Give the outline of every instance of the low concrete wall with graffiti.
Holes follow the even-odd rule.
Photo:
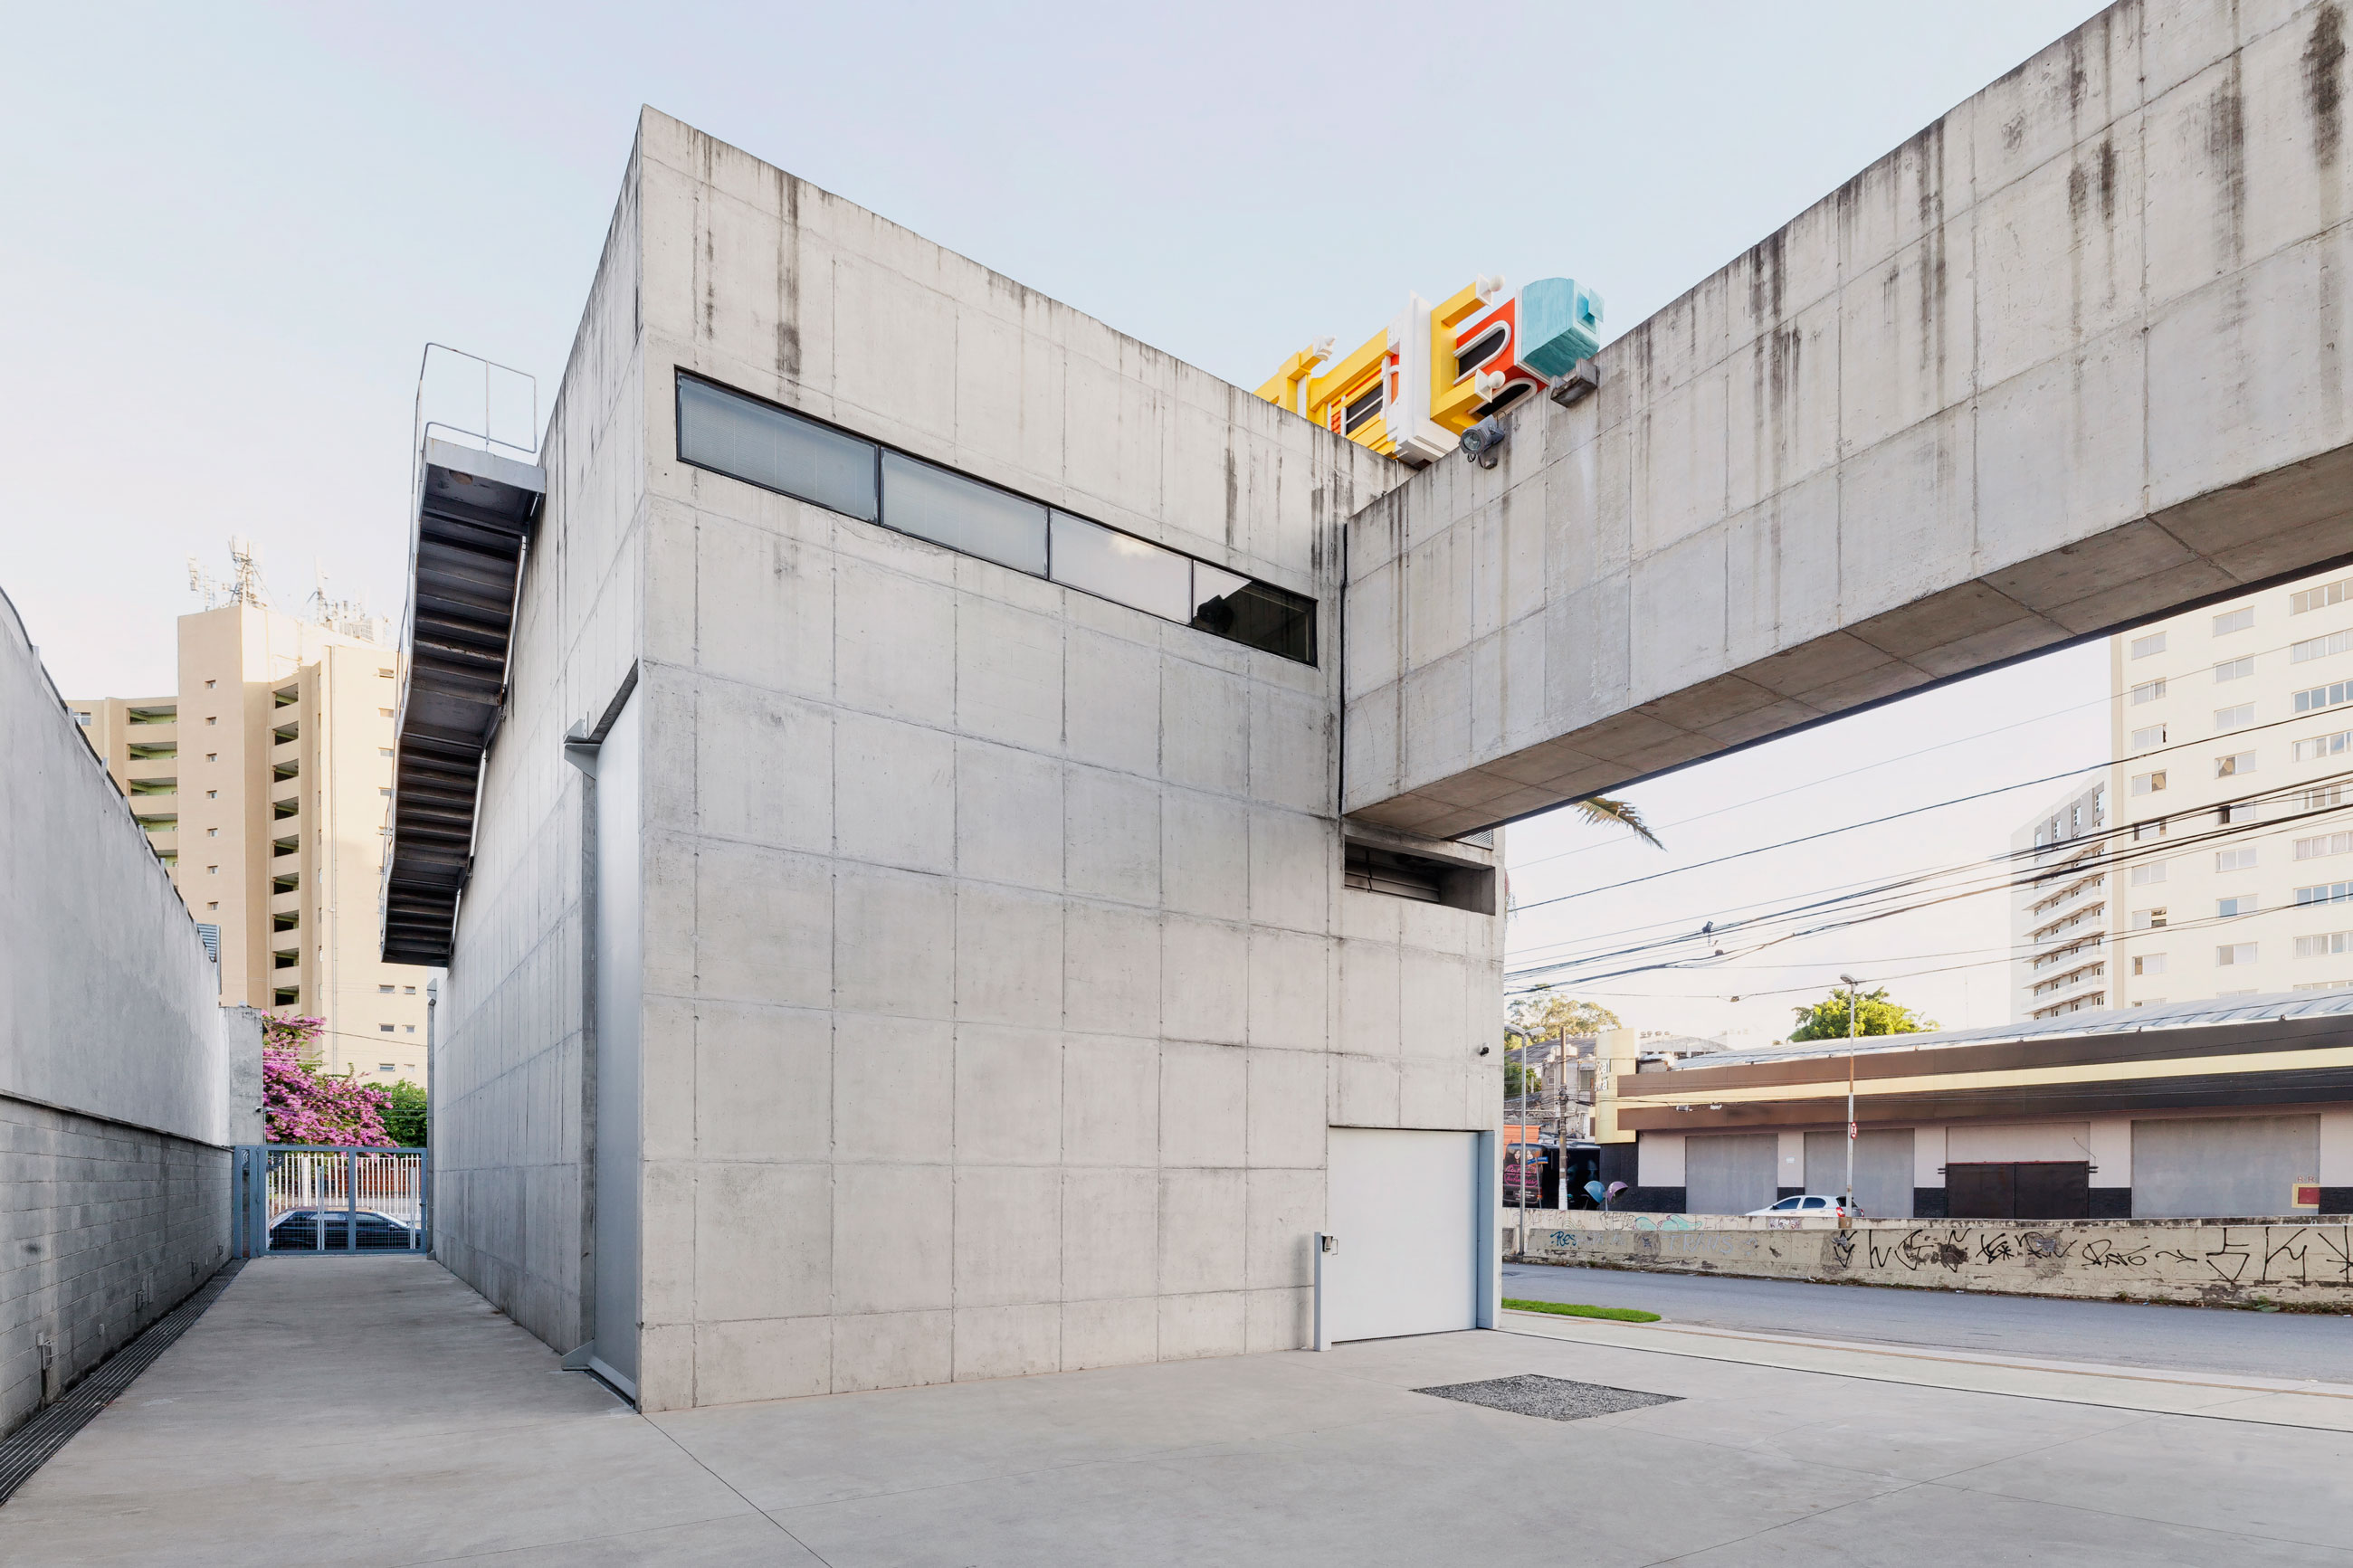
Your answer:
[[[2147,1300],[2230,1305],[2270,1304],[2353,1311],[2353,1224],[2337,1215],[2304,1223],[2293,1220],[1863,1221],[1841,1230],[1834,1221],[1529,1211],[1525,1255],[1528,1259],[1654,1270],[2083,1298]],[[1517,1215],[1507,1210],[1502,1233],[1506,1255],[1518,1251]]]

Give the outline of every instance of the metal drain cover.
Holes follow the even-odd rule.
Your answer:
[[[1569,1421],[1674,1402],[1681,1397],[1623,1389],[1537,1374],[1523,1374],[1471,1383],[1422,1388],[1416,1392],[1522,1415],[1558,1421]]]

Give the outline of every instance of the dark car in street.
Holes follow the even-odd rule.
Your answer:
[[[269,1249],[270,1253],[330,1250],[413,1251],[417,1247],[417,1229],[379,1211],[306,1208],[286,1211],[269,1221]]]

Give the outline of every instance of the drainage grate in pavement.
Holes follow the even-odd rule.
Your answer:
[[[0,1442],[0,1505],[109,1403],[115,1399],[205,1312],[243,1267],[243,1259],[233,1259],[226,1263],[191,1296],[98,1365],[56,1400]]]
[[[1622,1389],[1537,1374],[1523,1374],[1478,1382],[1419,1389],[1415,1392],[1523,1415],[1557,1421],[1575,1420],[1674,1402],[1680,1397]]]

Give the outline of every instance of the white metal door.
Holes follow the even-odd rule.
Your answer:
[[[1324,1260],[1325,1334],[1331,1342],[1466,1330],[1476,1326],[1480,1259],[1480,1136],[1470,1132],[1335,1128],[1329,1141],[1329,1226],[1336,1249]]]

